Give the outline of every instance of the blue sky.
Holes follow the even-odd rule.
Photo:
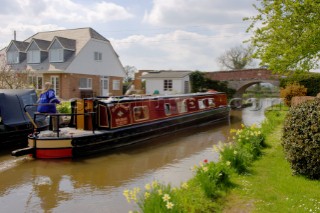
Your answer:
[[[242,17],[253,16],[256,12],[252,5],[258,1],[254,0],[145,0],[111,0],[107,1],[101,0],[0,0],[0,49],[7,46],[13,38],[13,30],[17,31],[17,40],[24,40],[38,32],[62,29],[69,29],[87,27],[91,27],[109,40],[118,54],[123,65],[133,66],[138,69],[173,70],[187,70],[216,71],[222,69],[217,62],[217,58],[230,48],[240,45],[251,35],[245,32],[249,23],[242,21]]]

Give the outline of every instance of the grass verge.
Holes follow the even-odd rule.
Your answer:
[[[289,164],[285,159],[282,146],[281,145],[282,123],[284,119],[285,112],[275,111],[270,111],[266,113],[266,122],[262,125],[262,129],[265,135],[265,141],[268,148],[264,149],[262,157],[253,163],[248,174],[244,175],[234,175],[231,180],[238,185],[223,199],[222,204],[224,208],[223,212],[257,212],[261,213],[280,212],[320,212],[320,181],[310,180],[300,176],[293,176]]]

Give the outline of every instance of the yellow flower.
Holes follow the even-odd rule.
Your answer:
[[[152,182],[152,187],[155,188],[158,186],[158,182],[156,180]]]
[[[150,193],[149,192],[145,192],[144,196],[146,200],[147,199],[150,197]]]
[[[166,206],[167,208],[168,209],[172,209],[174,205],[172,202],[167,202]]]
[[[188,186],[187,182],[183,182],[185,183],[182,183],[181,187],[184,189],[187,189],[188,187]]]
[[[150,184],[146,184],[145,187],[146,190],[150,190],[151,189],[151,185]]]
[[[207,172],[208,171],[208,167],[204,167],[202,168],[204,172]]]
[[[231,128],[230,133],[234,133],[238,130],[235,129],[232,129]]]
[[[162,190],[160,188],[158,191],[159,196],[160,195],[162,195]]]
[[[164,201],[166,202],[170,200],[170,196],[168,194],[164,194],[163,198],[162,196],[163,201]]]
[[[234,153],[235,156],[237,153],[237,151],[235,149],[233,153]]]
[[[230,166],[231,164],[230,160],[229,162],[228,160],[226,163],[227,166]]]
[[[123,194],[126,198],[127,202],[130,203],[129,192],[129,190],[124,190]]]
[[[217,153],[219,152],[219,150],[217,146],[215,145],[213,145],[213,151]]]

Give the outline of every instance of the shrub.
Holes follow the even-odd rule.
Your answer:
[[[70,114],[71,112],[71,106],[70,102],[66,101],[67,102],[60,102],[62,103],[57,105],[57,109],[59,113],[63,113]]]
[[[233,137],[234,143],[227,145],[219,145],[219,147],[214,146],[214,151],[220,153],[220,157],[222,162],[228,162],[233,169],[239,174],[247,172],[249,167],[253,161],[257,159],[261,155],[262,151],[260,150],[265,146],[264,142],[264,138],[259,128],[254,125],[249,127],[242,125],[242,129],[235,130],[233,129],[229,132],[235,134]]]
[[[305,96],[307,93],[307,88],[304,87],[304,86],[297,83],[291,83],[293,84],[288,84],[285,88],[281,88],[280,91],[280,97],[284,99],[284,101],[287,106],[291,106],[291,99],[296,96]]]
[[[233,168],[238,174],[242,174],[247,172],[249,167],[250,166],[252,161],[252,157],[246,150],[242,149],[238,146],[232,145],[228,146],[226,146],[220,151],[221,161],[230,163],[231,168]]]
[[[320,179],[320,99],[316,98],[314,101],[306,102],[299,105],[291,108],[287,114],[285,122],[283,131],[282,144],[285,152],[286,158],[290,163],[294,174],[299,174],[307,177],[313,179]]]
[[[230,164],[226,164],[225,162],[210,162],[204,164],[197,169],[197,172],[195,178],[199,183],[205,194],[208,198],[216,198],[220,196],[222,192],[224,192],[227,188],[231,186],[230,177],[230,167],[229,169]]]

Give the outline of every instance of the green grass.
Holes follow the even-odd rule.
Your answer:
[[[273,126],[272,128],[263,125],[262,129],[266,128],[267,132],[266,139],[267,148],[263,150],[263,156],[258,160],[253,163],[250,173],[246,175],[240,175],[234,176],[232,180],[239,186],[234,188],[229,195],[224,198],[225,209],[224,212],[237,212],[236,209],[243,208],[245,212],[257,212],[261,213],[280,212],[295,212],[299,213],[304,212],[320,212],[320,181],[314,181],[298,176],[293,176],[289,164],[285,159],[281,144],[282,124],[284,113],[272,111],[267,113],[267,119],[271,122]]]

